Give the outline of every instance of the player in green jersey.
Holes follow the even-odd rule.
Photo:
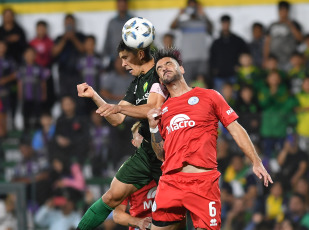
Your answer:
[[[79,224],[77,229],[84,230],[91,230],[100,225],[107,217],[113,209],[117,206],[128,196],[149,183],[154,178],[157,182],[161,175],[161,171],[160,167],[162,162],[157,159],[155,154],[152,149],[150,141],[149,125],[147,119],[147,113],[151,108],[160,108],[166,98],[163,86],[159,82],[159,80],[154,70],[154,61],[150,53],[150,47],[142,49],[133,49],[127,46],[121,41],[118,47],[118,51],[119,55],[122,60],[122,66],[134,76],[136,77],[129,86],[125,96],[118,105],[108,104],[88,85],[84,83],[77,86],[79,96],[91,98],[99,108],[96,112],[105,117],[108,122],[114,126],[121,124],[127,115],[136,118],[141,119],[141,125],[139,132],[144,138],[140,148],[121,166],[113,180],[108,191],[87,210]]]

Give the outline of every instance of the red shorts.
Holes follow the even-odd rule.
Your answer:
[[[221,207],[219,183],[220,172],[213,170],[212,171],[200,173],[186,173],[180,172],[173,174],[161,176],[157,190],[154,204],[152,210],[152,218],[157,222],[171,222],[180,221],[184,219],[187,211],[189,211],[195,228],[201,228],[215,230],[220,229],[221,225]]]

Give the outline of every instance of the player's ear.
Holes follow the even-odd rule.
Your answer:
[[[132,145],[136,147],[136,144],[134,139],[131,140]]]
[[[185,72],[184,67],[183,66],[179,66],[180,72],[181,70],[182,76]]]
[[[143,60],[145,57],[145,52],[142,50],[138,50],[137,57],[138,55],[139,60]]]

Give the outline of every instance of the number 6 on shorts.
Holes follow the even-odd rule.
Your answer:
[[[216,203],[213,201],[209,203],[209,213],[210,217],[215,217],[216,215],[216,209],[213,205]]]

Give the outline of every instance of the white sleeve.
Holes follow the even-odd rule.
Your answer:
[[[168,95],[168,92],[165,86],[159,83],[154,83],[151,88],[150,91],[150,93],[157,93],[161,95],[166,99]]]

